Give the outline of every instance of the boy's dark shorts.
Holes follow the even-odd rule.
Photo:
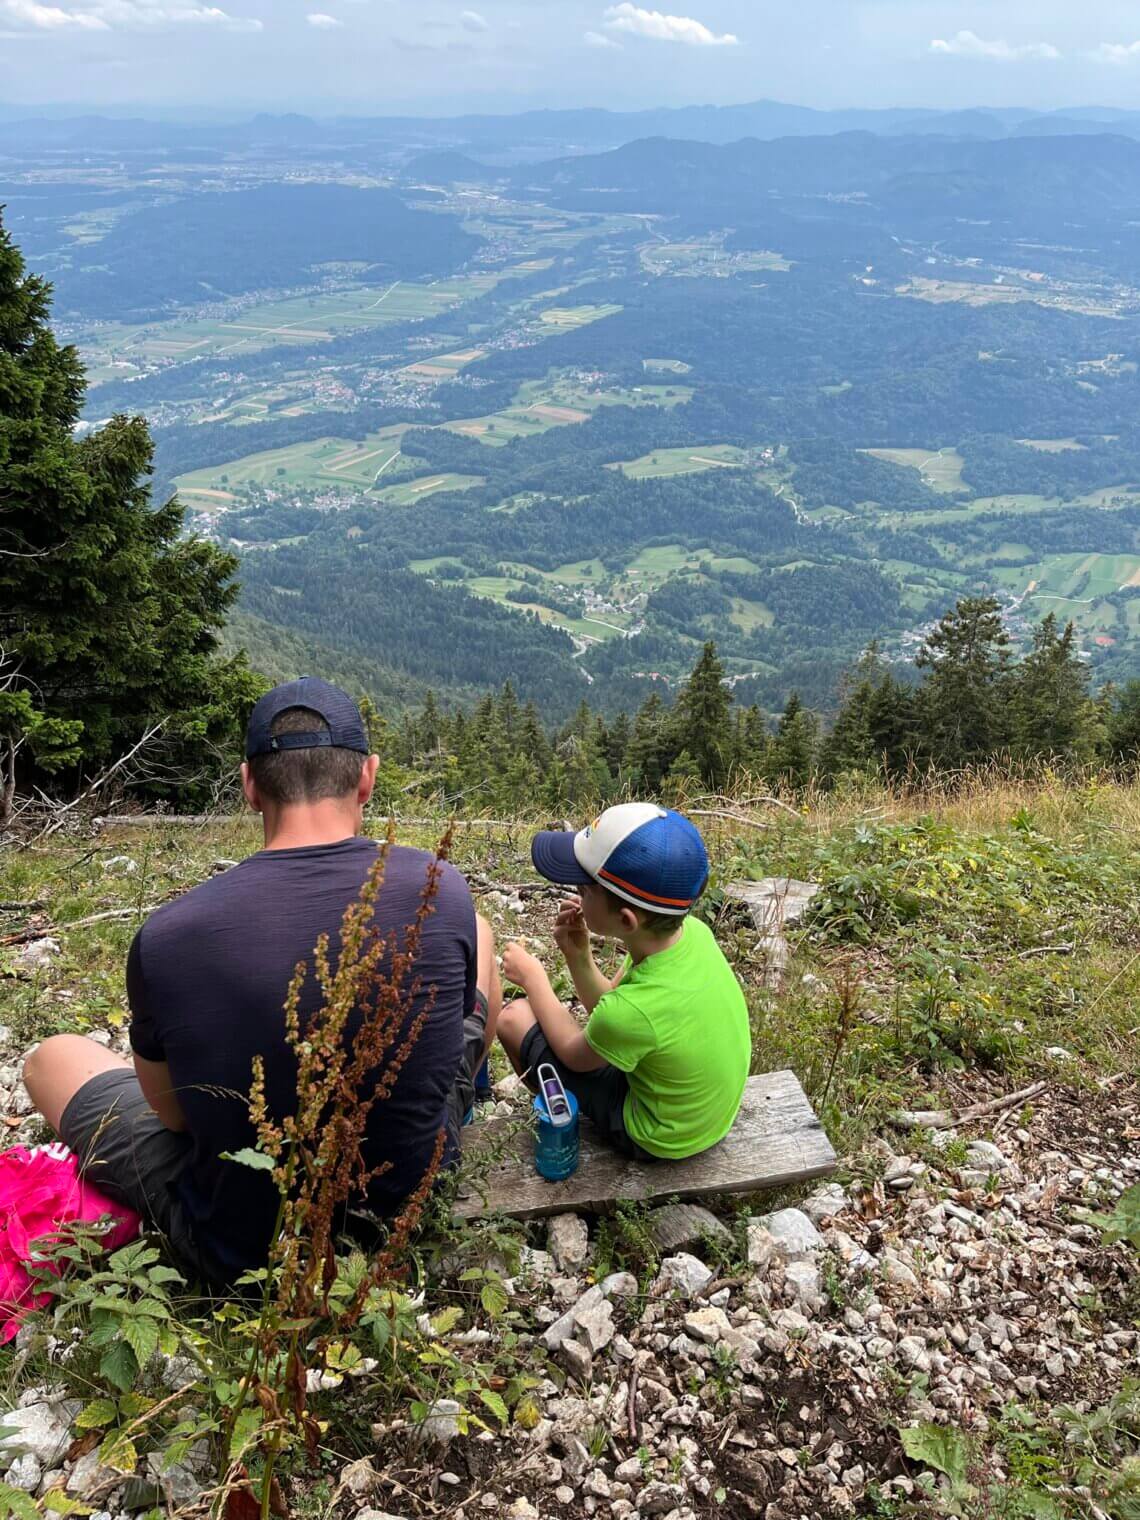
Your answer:
[[[639,1161],[652,1162],[658,1159],[640,1147],[629,1135],[625,1127],[624,1106],[629,1090],[627,1075],[618,1068],[608,1064],[592,1072],[572,1072],[556,1058],[541,1027],[536,1023],[524,1037],[520,1051],[522,1067],[528,1072],[527,1083],[537,1092],[537,1067],[546,1063],[554,1067],[566,1088],[574,1094],[581,1114],[590,1119],[602,1140],[623,1155]]]
[[[226,1275],[196,1246],[177,1193],[177,1181],[190,1158],[194,1142],[188,1134],[169,1131],[147,1103],[133,1069],[125,1068],[96,1074],[75,1093],[61,1117],[60,1138],[79,1157],[85,1178],[115,1201],[128,1205],[142,1216],[147,1225],[165,1236],[172,1252],[192,1273],[216,1280]],[[477,990],[474,1010],[464,1018],[463,1059],[447,1100],[447,1125],[455,1137],[474,1101],[474,1079],[481,1062],[489,1007],[483,992]]]

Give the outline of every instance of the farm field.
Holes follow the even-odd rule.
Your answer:
[[[622,306],[614,304],[592,305],[587,304],[574,307],[553,307],[542,310],[539,314],[540,319],[544,324],[567,331],[585,326],[609,316],[618,314],[623,310]]]
[[[398,506],[413,505],[427,496],[440,492],[464,489],[485,483],[483,477],[463,475],[454,473],[444,473],[406,481],[377,489],[373,493],[382,501]]]
[[[523,382],[511,407],[485,416],[459,419],[442,424],[443,428],[474,439],[490,447],[502,447],[516,437],[530,437],[555,427],[583,423],[600,407],[609,405],[674,407],[688,400],[692,393],[690,388],[658,385],[601,391],[570,380],[547,380]]]
[[[944,448],[933,452],[922,449],[894,449],[872,448],[860,451],[894,464],[917,469],[928,486],[935,490],[951,493],[967,489],[960,474],[965,460],[956,450]]]
[[[630,479],[646,479],[678,476],[720,468],[739,467],[745,463],[747,455],[745,450],[729,445],[711,445],[692,448],[661,449],[632,460],[618,462],[607,467],[619,470]]]
[[[284,345],[303,347],[368,327],[436,316],[488,292],[506,276],[496,273],[481,273],[428,282],[398,282],[294,297],[249,306],[229,318],[207,318],[132,326],[115,324],[100,327],[79,340],[80,353],[90,366],[93,383],[128,376],[155,362],[177,362]]]
[[[399,441],[407,427],[401,424],[368,435],[360,442],[328,437],[254,454],[248,457],[179,476],[175,483],[180,494],[190,499],[215,496],[220,490],[236,500],[246,488],[271,486],[317,489],[323,486],[370,489],[376,480],[400,455]]]

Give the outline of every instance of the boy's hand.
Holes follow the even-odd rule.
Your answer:
[[[546,974],[540,961],[519,942],[512,942],[504,950],[502,956],[503,975],[510,981],[521,988],[527,992],[537,979],[546,979]]]
[[[571,897],[562,902],[554,924],[553,935],[556,943],[567,960],[581,959],[589,955],[589,932],[582,911],[581,898]]]

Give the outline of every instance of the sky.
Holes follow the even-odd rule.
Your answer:
[[[659,0],[618,0],[456,0],[33,0],[0,0],[0,104],[9,107],[44,103],[180,111],[299,111],[320,114],[449,114],[590,105],[622,110],[690,104],[727,104],[767,98],[815,106],[1024,106],[1042,109],[1097,105],[1140,108],[1140,4],[1135,0],[823,0]]]

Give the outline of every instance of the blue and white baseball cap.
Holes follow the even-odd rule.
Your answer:
[[[559,885],[599,884],[634,906],[656,913],[683,915],[693,907],[707,883],[709,868],[707,853],[701,835],[693,823],[679,813],[651,803],[626,803],[609,808],[582,831],[543,831],[532,841],[532,859],[537,872]]]

